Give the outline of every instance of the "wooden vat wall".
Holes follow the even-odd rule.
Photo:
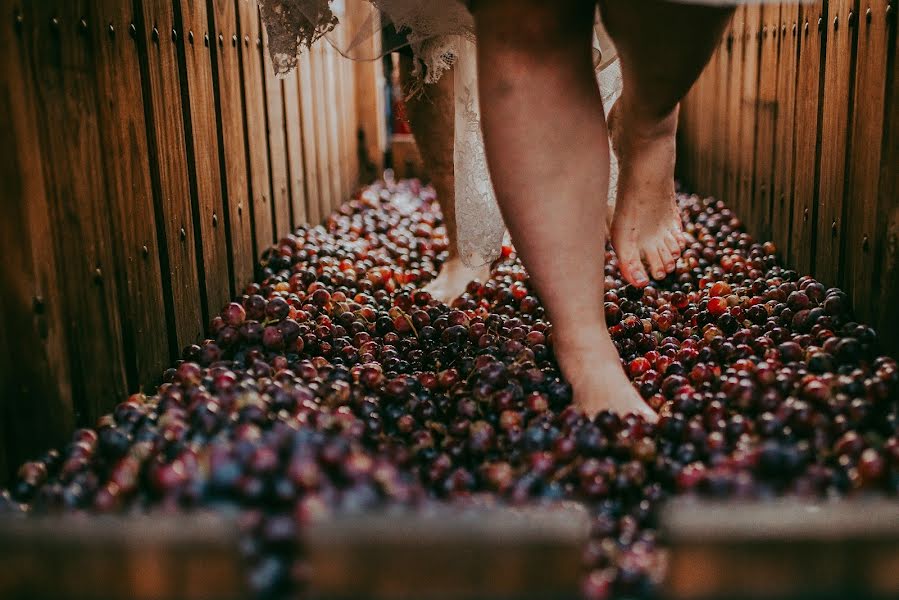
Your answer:
[[[367,89],[357,104],[356,78],[377,81],[380,61],[351,65],[323,42],[304,55],[299,72],[283,80],[274,78],[255,0],[93,0],[45,1],[0,0],[0,179],[3,183],[0,223],[0,315],[0,484],[13,466],[53,445],[64,444],[74,426],[89,425],[132,393],[154,386],[185,345],[200,341],[211,317],[253,277],[255,259],[281,235],[306,222],[316,222],[340,204],[358,183],[358,131],[377,131],[377,112],[362,105],[379,101]]]
[[[678,175],[690,190],[720,198],[731,206],[757,240],[774,240],[783,261],[801,274],[810,273],[826,285],[840,287],[849,294],[857,317],[877,328],[884,352],[899,356],[899,321],[894,314],[899,303],[899,93],[896,0],[831,0],[812,4],[779,4],[738,8],[725,39],[683,105],[679,139]]]

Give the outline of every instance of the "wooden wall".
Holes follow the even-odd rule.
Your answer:
[[[365,111],[355,103],[357,74],[381,69],[378,61],[356,66],[338,56],[330,45],[322,42],[304,55],[298,72],[283,80],[274,77],[255,0],[0,0],[0,180],[2,184],[0,243],[0,480],[14,465],[53,444],[64,443],[74,425],[89,425],[131,393],[153,386],[185,346],[201,340],[210,318],[253,277],[255,257],[298,224],[318,221],[350,195],[358,180],[357,135]]]
[[[717,196],[732,206],[756,239],[774,241],[784,262],[801,273],[810,273],[827,285],[840,287],[850,295],[858,318],[877,328],[884,350],[899,356],[899,321],[894,314],[899,303],[899,93],[896,0],[831,0],[812,4],[777,4],[741,7],[713,59],[683,104],[679,144],[679,176],[692,191]]]

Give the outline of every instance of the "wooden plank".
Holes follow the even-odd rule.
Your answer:
[[[740,128],[741,118],[744,52],[745,48],[745,7],[739,7],[736,12],[732,24],[733,39],[731,45],[731,75],[729,79],[727,122],[728,127],[727,134],[728,143],[725,149],[725,200],[732,209],[737,209],[739,184],[742,173],[740,168],[739,153]],[[738,217],[745,222],[745,215],[738,213]]]
[[[716,52],[717,58],[714,64],[716,69],[714,94],[716,99],[714,103],[712,116],[713,122],[712,130],[713,134],[711,152],[711,166],[712,172],[709,192],[719,199],[723,199],[724,195],[725,165],[724,160],[727,144],[727,126],[728,86],[730,78],[730,62],[731,58],[730,45],[727,41],[730,31],[725,33],[725,39]]]
[[[115,251],[110,224],[99,129],[95,74],[95,48],[90,36],[79,23],[84,19],[89,29],[98,19],[81,0],[54,7],[44,3],[26,4],[24,20],[34,25],[23,29],[29,74],[33,81],[37,111],[50,219],[54,225],[50,235],[58,261],[59,296],[47,299],[51,302],[64,302],[62,314],[66,329],[68,355],[77,423],[90,423],[122,398],[127,392],[118,297]]]
[[[237,29],[236,7],[233,0],[210,0],[209,14],[213,18],[215,34],[215,64],[218,134],[223,175],[222,179],[224,203],[223,208],[226,214],[227,227],[230,233],[227,237],[232,265],[232,294],[236,292],[252,281],[255,256],[246,154],[246,142],[244,124],[244,109],[241,86],[240,39]]]
[[[883,146],[886,92],[890,25],[886,15],[888,0],[867,0],[859,7],[857,55],[865,58],[857,63],[854,107],[851,126],[853,143],[848,175],[848,188],[851,200],[846,203],[846,237],[844,251],[846,292],[850,294],[855,311],[862,319],[869,320],[876,314],[878,280],[874,279],[876,258],[883,255],[884,241],[880,235],[882,219],[877,210],[881,156]]]
[[[246,125],[246,152],[252,203],[252,219],[254,231],[254,256],[257,257],[274,242],[274,226],[272,213],[270,180],[266,128],[266,106],[264,90],[264,77],[262,73],[261,38],[256,0],[237,0],[239,37],[242,41],[241,54],[242,76]]]
[[[895,308],[899,294],[899,171],[896,167],[899,162],[899,77],[896,72],[899,61],[899,34],[897,30],[897,6],[895,0],[890,3],[892,17],[890,41],[887,50],[887,95],[885,105],[884,139],[881,161],[877,213],[882,224],[876,238],[879,244],[875,259],[877,266],[873,279],[881,283],[876,324],[883,350],[894,356],[899,356],[899,319],[895,318]]]
[[[314,118],[316,123],[315,134],[318,169],[319,205],[319,218],[323,219],[330,214],[334,195],[334,190],[332,172],[333,167],[330,150],[329,122],[327,116],[327,106],[326,85],[324,61],[324,47],[325,41],[320,41],[310,48],[310,59],[312,74],[311,88],[313,95]]]
[[[665,598],[692,600],[735,597],[744,598],[894,598],[899,591],[899,505],[889,500],[847,500],[822,504],[807,504],[797,500],[783,499],[758,503],[733,503],[675,500],[665,506],[660,517],[663,534],[669,547],[667,572],[663,586]]]
[[[757,117],[754,168],[754,188],[751,212],[755,228],[753,232],[759,241],[770,240],[772,236],[771,217],[771,201],[772,177],[775,161],[774,153],[778,112],[778,70],[777,43],[780,27],[780,5],[767,5],[762,8],[761,15],[759,82],[758,94],[756,102]]]
[[[0,10],[11,18],[0,20],[0,69],[5,75],[0,81],[0,139],[5,140],[7,160],[0,161],[0,178],[4,183],[4,210],[0,225],[0,251],[5,265],[0,271],[0,313],[5,317],[0,335],[0,482],[1,486],[16,465],[49,447],[64,443],[74,425],[73,393],[66,341],[66,314],[56,260],[49,191],[44,179],[45,153],[40,142],[37,97],[31,71],[25,65],[26,42],[43,38],[34,29],[47,29],[46,22],[26,20],[19,0],[1,0]],[[73,300],[80,306],[88,306],[89,298]],[[17,33],[14,29],[19,18],[22,22]]]
[[[739,137],[740,175],[737,197],[738,212],[752,237],[758,240],[759,224],[755,219],[753,192],[754,163],[757,132],[759,65],[761,18],[761,9],[757,6],[747,6],[744,34],[745,42],[742,77],[743,79],[740,109],[740,133]]]
[[[792,184],[794,160],[794,138],[796,95],[796,63],[799,39],[799,6],[791,3],[781,5],[779,48],[778,53],[778,110],[775,143],[775,155],[772,194],[772,236],[779,250],[780,258],[790,257],[790,246],[792,242],[790,232],[793,209]]]
[[[703,70],[693,88],[695,93],[694,116],[692,129],[694,138],[692,143],[696,148],[695,154],[696,160],[693,172],[695,183],[694,191],[703,195],[707,193],[707,182],[705,178],[707,169],[706,164],[708,160],[708,107],[710,99],[705,92],[708,87],[709,71]]]
[[[116,242],[116,274],[122,317],[123,339],[130,390],[155,384],[170,359],[155,210],[154,206],[137,40],[129,31],[134,18],[132,7],[113,0],[91,0],[90,11],[97,16],[89,31],[97,51],[97,91],[99,102],[99,121],[113,235]]]
[[[288,170],[290,189],[291,213],[293,217],[291,230],[308,223],[306,208],[307,203],[303,146],[302,110],[299,93],[298,82],[298,75],[295,69],[282,81],[282,93],[285,115],[285,128],[287,151]]]
[[[338,101],[335,56],[336,52],[330,44],[322,45],[323,53],[322,70],[323,68],[324,96],[323,114],[327,125],[329,173],[331,188],[331,201],[328,211],[329,215],[343,201],[345,193],[343,184],[344,180],[342,171],[339,126],[340,113]]]
[[[234,600],[250,597],[244,563],[238,550],[237,527],[229,521],[209,514],[195,514],[188,516],[142,516],[81,518],[69,516],[3,520],[0,524],[0,596],[9,600],[71,600],[89,598],[112,600]]]
[[[578,597],[582,574],[579,558],[589,530],[587,513],[582,507],[569,505],[542,509],[459,511],[445,509],[433,514],[370,515],[335,519],[313,525],[304,534],[303,547],[307,549],[311,576],[310,597],[321,599],[398,600],[402,598],[432,599],[451,598],[463,600],[545,598],[569,599]]]
[[[300,55],[297,73],[297,83],[301,114],[303,154],[306,190],[306,215],[310,225],[317,225],[321,219],[322,194],[320,184],[317,140],[318,136],[317,130],[320,125],[316,118],[315,105],[315,94],[313,78],[312,50],[308,49]]]
[[[852,80],[854,67],[854,40],[855,36],[854,15],[850,23],[850,13],[857,13],[857,0],[834,0],[828,3],[828,13],[826,25],[824,76],[821,152],[819,176],[815,267],[813,274],[828,285],[837,285],[840,274],[841,246],[843,242],[844,232],[843,216],[847,155],[850,138]]]
[[[285,127],[285,114],[281,80],[275,74],[270,57],[266,28],[260,26],[259,30],[262,37],[262,69],[266,106],[266,119],[271,185],[272,194],[271,198],[274,220],[273,229],[276,241],[292,229],[291,203],[287,145]]]
[[[143,0],[139,4],[142,15],[141,32],[145,50],[141,55],[144,61],[146,92],[149,98],[151,164],[154,168],[157,221],[160,239],[165,239],[164,249],[161,253],[164,279],[169,284],[166,290],[170,296],[170,322],[174,323],[173,337],[177,350],[202,339],[205,316],[202,311],[201,284],[198,271],[198,247],[195,243],[194,215],[192,210],[187,165],[187,156],[178,65],[178,45],[181,39],[180,31],[176,33],[172,3],[164,0]]]
[[[817,145],[821,127],[820,116],[820,87],[822,76],[822,31],[819,27],[819,21],[823,25],[822,5],[816,4],[803,5],[800,9],[800,22],[798,70],[794,129],[795,151],[795,175],[793,185],[793,212],[789,264],[800,273],[811,273],[815,259],[815,242],[817,167],[818,162]]]
[[[366,182],[373,180],[383,170],[383,157],[386,146],[386,138],[384,86],[383,61],[379,60],[353,62],[354,75],[356,82],[356,108],[358,133],[361,133],[365,159],[362,179]],[[355,18],[357,23],[368,23],[372,34],[367,41],[366,53],[372,57],[381,55],[381,36],[373,34],[380,30],[380,15],[372,10],[373,14],[357,14]],[[362,7],[369,7],[367,3],[358,4],[359,12],[363,12]]]
[[[192,185],[195,223],[201,244],[202,261],[199,266],[207,303],[206,316],[215,315],[227,304],[231,296],[229,256],[227,245],[227,226],[224,220],[225,212],[223,202],[212,62],[213,36],[210,31],[206,0],[180,0],[180,27],[183,52],[187,99],[187,146]]]

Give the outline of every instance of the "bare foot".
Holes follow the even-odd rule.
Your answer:
[[[485,282],[490,276],[490,269],[489,265],[473,268],[469,267],[462,262],[459,257],[450,259],[442,265],[439,275],[423,289],[430,293],[433,298],[448,304],[464,292],[467,285],[474,280]]]
[[[577,336],[559,336],[553,334],[555,355],[566,378],[573,388],[575,404],[591,417],[605,409],[622,415],[630,413],[636,414],[651,422],[657,421],[658,416],[644,401],[625,374],[617,351],[603,324],[582,329]]]
[[[623,98],[611,108],[608,120],[613,149],[619,161],[619,170],[616,205],[610,231],[612,244],[617,254],[622,275],[627,282],[642,287],[649,283],[649,276],[660,280],[674,270],[676,261],[685,245],[681,219],[676,205],[674,181],[675,143],[678,109],[660,121],[646,122],[633,118],[627,104],[622,105]]]

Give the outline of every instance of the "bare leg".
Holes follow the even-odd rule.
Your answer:
[[[438,299],[447,303],[462,293],[469,282],[473,280],[485,281],[490,275],[490,267],[469,268],[458,258],[453,158],[454,152],[454,91],[452,73],[447,73],[434,84],[426,84],[421,92],[406,99],[405,103],[412,130],[425,168],[437,195],[449,240],[449,258],[442,266],[439,276],[424,289]],[[413,82],[413,63],[411,57],[402,55],[400,65],[401,78],[404,89],[409,89]]]
[[[624,87],[622,95],[610,113],[609,121],[614,149],[619,158],[619,175],[616,208],[611,230],[612,242],[618,255],[622,274],[627,281],[635,285],[645,285],[649,281],[643,263],[648,267],[650,276],[660,279],[672,271],[684,243],[679,214],[676,207],[674,186],[675,142],[679,102],[688,91],[710,58],[734,9],[685,5],[658,0],[600,0],[603,22],[618,51],[621,62]]]
[[[474,9],[478,47],[479,84],[486,151],[497,198],[516,247],[553,322],[553,347],[561,368],[572,385],[576,404],[591,414],[605,408],[624,413],[633,412],[656,418],[627,380],[604,321],[603,298],[604,220],[609,173],[608,140],[601,100],[592,65],[591,40],[594,0],[481,0]]]

